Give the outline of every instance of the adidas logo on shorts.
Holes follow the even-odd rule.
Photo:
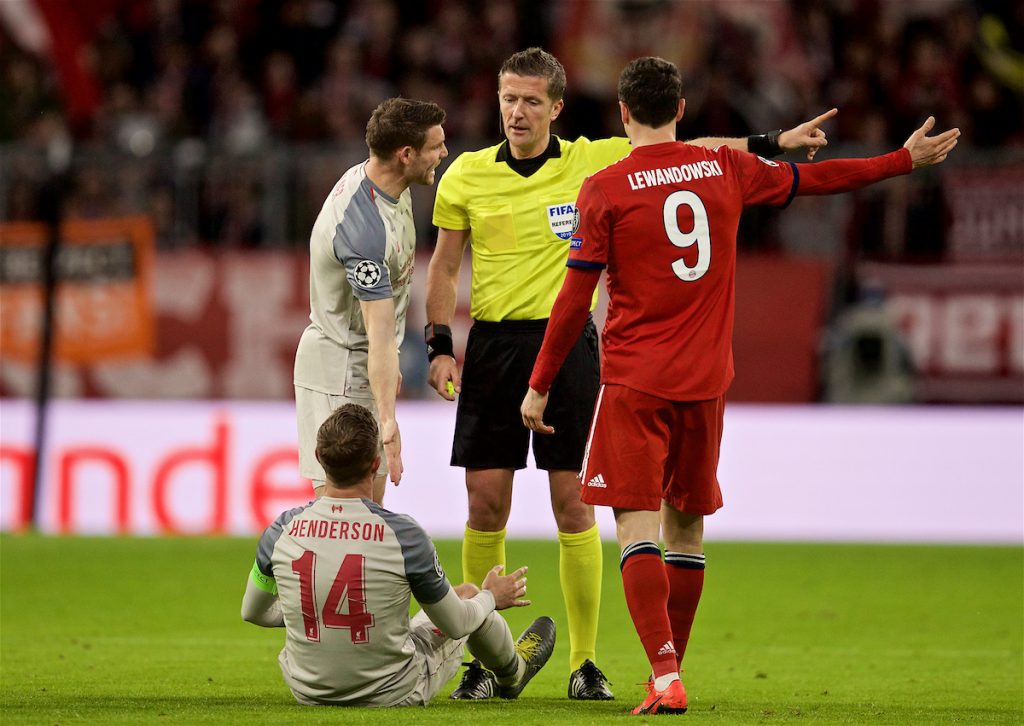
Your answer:
[[[601,474],[598,474],[590,480],[587,484],[588,487],[599,488],[608,488]]]

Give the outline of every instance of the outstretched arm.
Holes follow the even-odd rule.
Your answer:
[[[747,151],[767,157],[775,156],[781,153],[807,148],[808,160],[812,160],[818,149],[828,144],[825,133],[820,126],[826,121],[832,118],[838,113],[838,109],[834,108],[789,130],[742,138],[704,137],[692,140],[687,143],[708,148],[724,146],[742,151]]]
[[[798,178],[797,195],[819,195],[840,193],[857,189],[890,177],[909,173],[914,169],[934,165],[943,162],[956,145],[960,134],[959,129],[954,128],[934,136],[926,136],[936,123],[934,117],[930,117],[909,137],[903,148],[882,156],[862,159],[839,159],[826,161],[811,165],[803,164],[794,165]]]

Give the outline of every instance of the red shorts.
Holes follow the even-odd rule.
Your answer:
[[[663,500],[681,512],[697,515],[713,514],[723,503],[717,476],[725,400],[724,396],[708,401],[680,402],[663,399],[619,385],[602,385],[597,402],[581,473],[581,498],[585,503],[634,510],[659,510]]]

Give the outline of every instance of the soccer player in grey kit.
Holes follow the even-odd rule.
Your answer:
[[[315,492],[321,495],[326,475],[313,454],[318,427],[334,409],[347,402],[358,403],[372,410],[379,420],[382,440],[382,464],[374,480],[373,500],[381,504],[387,474],[396,485],[402,476],[401,441],[394,407],[400,382],[398,351],[404,336],[416,244],[410,189],[411,184],[433,185],[436,167],[447,155],[442,125],[446,113],[434,103],[394,97],[379,104],[368,121],[366,135],[369,158],[346,171],[328,194],[310,235],[310,322],[298,344],[294,367],[294,381],[298,427],[300,473],[312,480]]]
[[[318,430],[315,453],[326,474],[323,497],[284,512],[262,533],[242,603],[242,619],[264,627],[285,627],[287,639],[278,659],[284,679],[299,704],[311,705],[391,706],[424,705],[457,673],[465,645],[497,678],[500,696],[515,699],[552,654],[556,628],[550,617],[537,618],[514,643],[506,621],[494,611],[526,605],[526,566],[504,576],[496,565],[479,588],[469,583],[453,587],[442,570],[432,541],[413,518],[385,510],[372,501],[373,477],[380,463],[378,427],[371,410],[350,402],[335,410]],[[411,596],[423,607],[411,621],[408,614]]]

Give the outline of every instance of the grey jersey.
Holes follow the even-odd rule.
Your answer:
[[[338,181],[325,201],[312,230],[310,241],[310,324],[301,337],[296,356],[294,375],[294,384],[325,393],[370,398],[367,368],[368,341],[359,302],[393,297],[396,311],[395,343],[400,347],[404,334],[406,313],[408,309],[415,252],[415,235],[410,193],[407,188],[398,199],[389,197],[365,175],[365,161],[348,170]]]
[[[438,561],[435,548],[423,529],[410,517],[389,512],[368,499],[340,499],[323,497],[309,504],[283,513],[265,530],[259,542],[253,575],[266,590],[276,585],[286,629],[286,650],[291,669],[291,687],[305,697],[319,703],[388,706],[402,701],[414,690],[419,674],[410,632],[409,608],[411,595],[421,603],[433,604],[445,597],[451,587]]]

